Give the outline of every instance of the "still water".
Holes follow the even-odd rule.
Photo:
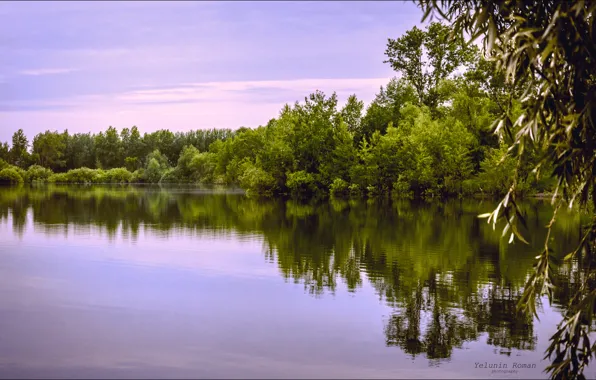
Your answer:
[[[529,201],[523,205],[531,232],[531,246],[500,243],[500,233],[475,216],[496,206],[492,201],[452,201],[445,203],[418,203],[399,201],[327,201],[313,205],[284,200],[258,201],[237,192],[155,187],[26,187],[0,189],[0,377],[107,378],[544,378],[542,357],[581,269],[576,264],[561,268],[561,286],[552,305],[546,301],[540,309],[540,321],[521,317],[514,308],[545,234],[544,228],[552,212],[547,202]],[[565,253],[577,243],[581,216],[569,211],[562,216],[555,232],[555,250]],[[502,372],[494,372],[483,365],[498,365]],[[596,373],[592,367],[585,375],[594,379]]]

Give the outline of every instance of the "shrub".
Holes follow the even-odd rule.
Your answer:
[[[193,171],[192,162],[195,157],[200,154],[199,150],[191,145],[189,146],[185,146],[182,151],[178,160],[177,167],[180,172],[180,176],[189,177],[193,175]]]
[[[40,181],[44,182],[48,180],[48,178],[54,173],[50,169],[43,167],[39,165],[31,165],[27,171],[27,180],[31,182],[36,181]]]
[[[332,195],[337,196],[344,196],[348,194],[349,192],[349,186],[347,182],[342,179],[338,178],[336,178],[330,186],[329,190]]]
[[[8,167],[11,169],[14,169],[20,176],[23,180],[25,182],[29,181],[28,180],[28,178],[27,171],[19,167],[13,166]]]
[[[461,195],[468,196],[481,193],[480,188],[478,182],[478,180],[474,179],[467,179],[469,180],[464,180],[462,183],[462,188]]]
[[[247,162],[242,165],[242,173],[239,178],[240,186],[251,194],[253,192],[257,194],[271,194],[275,187],[275,180],[272,175],[266,172],[260,168],[256,167],[250,162]]]
[[[131,172],[133,172],[139,168],[139,159],[136,157],[126,157],[125,160],[125,167]]]
[[[148,182],[153,183],[158,183],[161,179],[162,176],[166,170],[160,165],[159,161],[155,158],[151,158],[149,162],[145,171],[145,178]]]
[[[64,176],[59,176],[55,178],[61,183],[75,183],[82,184],[95,183],[98,179],[100,170],[102,169],[96,170],[84,167],[82,168],[74,169],[67,172]]]
[[[164,183],[177,183],[188,182],[188,179],[184,178],[179,168],[171,168],[166,171],[162,176],[159,182]]]
[[[203,183],[209,183],[213,182],[213,180],[216,164],[216,154],[209,152],[202,152],[204,153],[195,154],[190,162],[189,166],[189,170],[193,173],[192,176],[195,179]]]
[[[55,173],[48,178],[48,182],[51,183],[69,183],[67,173]]]
[[[132,173],[125,168],[114,168],[109,170],[100,172],[96,181],[102,183],[129,183],[132,177]]]
[[[368,196],[371,197],[377,196],[381,194],[381,191],[378,186],[372,186],[372,185],[366,187],[367,193]]]
[[[357,184],[351,184],[348,188],[350,194],[354,196],[361,195],[362,193],[360,186]]]
[[[302,196],[311,195],[317,192],[317,187],[315,179],[313,174],[302,170],[288,174],[287,179],[286,185],[292,194]]]
[[[478,176],[478,186],[481,192],[484,192],[495,195],[504,195],[510,187],[513,181],[513,175],[516,165],[514,158],[508,155],[506,146],[501,144],[500,148],[491,150],[485,159],[481,164],[481,171]]]
[[[393,184],[392,196],[399,198],[411,198],[413,195],[410,184],[406,177],[402,175],[399,175],[397,180]]]
[[[145,178],[145,170],[141,168],[133,172],[131,178],[130,182],[133,183],[143,183],[146,181]]]
[[[16,168],[10,167],[3,169],[0,172],[0,184],[23,184],[24,180],[23,178]]]

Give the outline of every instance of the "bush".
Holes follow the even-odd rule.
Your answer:
[[[162,168],[159,162],[156,158],[152,158],[148,163],[147,168],[145,171],[145,178],[147,182],[154,183],[158,183],[163,175],[167,169]]]
[[[314,175],[302,170],[288,174],[287,179],[286,185],[292,194],[302,196],[311,195],[316,193],[318,189]]]
[[[84,184],[93,183],[97,182],[99,175],[100,170],[95,170],[84,167],[82,168],[74,169],[69,171],[63,176],[57,176],[55,179],[56,182],[61,183],[73,183]]]
[[[137,157],[126,157],[125,160],[125,167],[131,172],[133,172],[138,169],[139,165],[139,161]]]
[[[216,154],[209,152],[202,152],[204,153],[195,154],[189,164],[189,169],[192,173],[192,177],[200,182],[205,183],[209,183],[213,182],[213,180],[216,164]]]
[[[95,182],[102,183],[129,183],[132,178],[132,173],[125,168],[115,168],[105,171],[101,171],[99,172]]]
[[[336,178],[330,186],[329,190],[332,195],[337,196],[344,196],[348,194],[349,192],[349,186],[347,182],[342,179],[338,178]]]
[[[9,167],[10,166],[5,160],[1,159],[0,160],[0,170],[2,170]]]
[[[248,162],[242,165],[243,171],[239,178],[240,186],[250,193],[262,194],[266,194],[268,195],[272,193],[275,187],[275,180],[272,175],[259,168],[255,167],[252,163]]]
[[[47,181],[50,183],[69,183],[67,173],[55,173],[49,177]]]
[[[28,178],[27,171],[19,167],[10,165],[12,166],[8,167],[11,169],[13,169],[20,175],[24,182],[28,182]]]
[[[7,167],[9,168],[2,169],[0,172],[0,184],[23,184],[24,180],[22,176],[16,168],[12,167]]]
[[[378,186],[366,186],[367,194],[369,197],[373,197],[377,196],[381,194],[381,191]]]
[[[52,170],[46,168],[39,165],[31,165],[27,171],[27,180],[31,182],[35,181],[39,181],[43,182],[47,181],[49,177],[53,174]]]
[[[481,193],[479,185],[477,180],[475,179],[467,179],[469,180],[464,180],[462,183],[462,188],[461,195],[465,196],[469,196]]]
[[[200,154],[199,150],[191,145],[189,146],[185,146],[182,151],[178,160],[177,167],[180,172],[180,176],[186,177],[190,177],[193,175],[193,171],[192,162],[195,157]]]
[[[481,164],[481,171],[478,176],[477,181],[478,187],[481,192],[499,196],[505,194],[508,190],[513,182],[513,173],[515,172],[516,162],[507,152],[507,147],[501,144],[500,148],[491,150],[485,159]]]
[[[350,195],[355,196],[361,195],[362,193],[360,186],[357,184],[351,184],[348,188]]]
[[[166,171],[162,176],[159,182],[164,183],[177,183],[188,182],[188,179],[184,178],[179,168],[171,168]]]
[[[131,178],[130,182],[133,183],[143,183],[146,181],[145,176],[145,170],[141,168],[133,172]]]
[[[399,198],[411,198],[413,195],[410,184],[406,177],[402,175],[399,175],[397,181],[393,185],[392,196]]]

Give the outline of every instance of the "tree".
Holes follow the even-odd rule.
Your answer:
[[[120,136],[116,129],[110,126],[105,133],[101,132],[95,136],[96,159],[104,169],[116,168],[117,167],[122,167],[124,163],[124,158],[121,157],[121,141]]]
[[[440,81],[447,78],[461,66],[470,62],[473,55],[474,49],[466,44],[462,37],[451,38],[451,27],[433,21],[425,31],[415,27],[410,30],[403,36],[397,39],[388,39],[387,49],[385,53],[388,58],[384,63],[389,63],[394,70],[401,73],[406,80],[415,88],[419,104],[426,104],[433,112],[442,101],[437,90]]]
[[[66,163],[65,167],[69,170],[83,167],[94,168],[96,160],[95,157],[95,138],[89,133],[84,134],[80,133],[67,136],[64,157]]]
[[[346,124],[349,132],[354,133],[360,130],[360,124],[362,117],[362,111],[364,106],[364,102],[358,100],[355,94],[349,96],[347,101],[343,108],[341,109],[340,113],[343,120]]]
[[[339,116],[337,110],[337,97],[334,92],[329,98],[322,91],[317,91],[305,99],[304,104],[296,103],[293,109],[288,109],[282,112],[279,123],[282,128],[287,128],[287,139],[295,157],[293,172],[302,170],[312,173],[317,173],[321,164],[333,148],[333,131],[339,124]]]
[[[17,166],[23,168],[27,166],[29,159],[29,155],[27,150],[29,145],[29,142],[22,129],[20,129],[13,134],[12,141],[12,146],[10,151],[10,155],[12,163]]]
[[[380,91],[368,108],[358,130],[354,131],[354,136],[355,142],[359,143],[364,138],[369,139],[375,131],[378,131],[384,135],[390,122],[395,126],[399,125],[401,118],[401,110],[407,103],[418,104],[417,98],[414,88],[404,79],[392,78],[389,82],[386,87],[381,86]]]
[[[10,161],[10,148],[8,144],[8,143],[5,142],[0,144],[0,159],[6,161],[6,162]]]
[[[168,159],[157,149],[148,155],[145,161],[147,162],[145,171],[145,175],[146,179],[150,182],[155,183],[159,182],[163,175],[170,167]]]
[[[126,155],[128,157],[136,158],[139,162],[145,157],[144,152],[144,145],[139,131],[137,127],[133,126],[130,131],[130,135],[127,142],[123,143],[125,147]]]
[[[583,1],[573,2],[557,2],[552,0],[532,2],[517,0],[506,2],[478,0],[468,2],[421,0],[421,5],[425,11],[424,18],[437,15],[453,23],[454,33],[461,36],[464,31],[473,38],[483,37],[485,52],[505,74],[507,82],[523,89],[523,96],[519,99],[522,109],[521,116],[514,122],[509,105],[505,107],[495,125],[498,132],[509,137],[516,149],[509,150],[518,162],[513,184],[495,211],[487,216],[494,224],[502,217],[513,236],[525,240],[516,227],[517,221],[523,219],[515,201],[517,185],[521,179],[520,168],[525,152],[531,148],[541,151],[541,159],[535,166],[537,176],[543,167],[553,167],[551,176],[557,181],[557,189],[553,198],[554,210],[542,253],[537,256],[534,273],[528,281],[520,306],[527,311],[535,313],[539,296],[545,294],[552,298],[556,263],[551,246],[550,231],[556,223],[558,210],[577,201],[583,210],[593,207],[592,214],[596,213],[596,75],[596,44],[595,31],[596,3]],[[596,345],[591,345],[590,330],[594,322],[594,305],[596,301],[596,272],[592,269],[581,281],[578,293],[570,300],[563,320],[551,340],[546,356],[553,361],[547,370],[552,378],[584,378],[583,371],[596,352]],[[567,256],[565,260],[580,259],[583,263],[595,261],[596,244],[596,218],[587,227],[577,248]]]
[[[57,132],[47,131],[34,136],[32,153],[36,157],[38,164],[44,167],[49,168],[55,171],[65,166],[66,162],[63,158],[64,156],[66,145],[66,136]]]

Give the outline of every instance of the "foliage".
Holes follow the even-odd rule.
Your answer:
[[[11,161],[14,165],[22,168],[27,166],[27,164],[29,161],[29,154],[27,150],[29,145],[29,142],[22,129],[20,129],[13,134],[12,141],[12,146],[10,150],[10,154]]]
[[[497,194],[504,191],[499,187],[515,182],[511,171],[501,170],[493,163],[511,148],[513,142],[509,137],[500,142],[491,131],[492,120],[508,105],[512,105],[512,118],[522,113],[521,103],[510,98],[518,89],[508,84],[496,66],[459,38],[448,38],[452,27],[433,23],[424,31],[414,28],[396,40],[389,40],[387,53],[392,66],[402,74],[400,79],[392,78],[367,107],[354,95],[350,95],[341,109],[335,92],[328,96],[320,91],[309,94],[302,102],[284,106],[277,118],[258,128],[240,128],[234,132],[216,129],[177,133],[164,129],[142,135],[136,126],[119,131],[112,127],[98,134],[73,134],[48,131],[35,135],[30,157],[25,149],[21,163],[35,161],[57,173],[48,179],[60,182],[85,183],[107,182],[220,184],[241,187],[250,192],[272,196],[289,194],[301,197],[313,197],[330,195],[375,196],[393,194],[399,197],[437,197],[481,193]],[[524,194],[534,191],[549,192],[552,184],[547,181],[526,180],[517,193]],[[528,174],[540,157],[540,149],[526,150],[523,162],[523,173]],[[22,131],[15,134],[16,145],[27,148],[27,140]],[[415,46],[417,51],[404,51],[404,46]]]
[[[125,168],[114,168],[107,171],[99,170],[96,178],[96,183],[129,183],[132,178],[132,173]]]
[[[162,167],[159,162],[156,158],[151,158],[148,163],[146,168],[144,172],[144,177],[148,182],[153,183],[158,183],[161,179],[163,175],[168,169],[167,167]]]
[[[335,196],[344,196],[348,195],[349,191],[349,184],[344,180],[340,178],[336,178],[333,182],[330,187],[330,193]]]
[[[385,53],[388,58],[385,62],[390,64],[393,69],[401,73],[406,80],[415,88],[419,104],[428,106],[433,112],[443,100],[438,89],[440,82],[450,76],[457,68],[472,61],[473,49],[465,43],[462,37],[453,37],[449,26],[434,22],[429,25],[425,31],[415,27],[408,31],[401,37],[397,39],[389,39]]]
[[[14,168],[6,168],[1,170],[0,173],[0,184],[10,184],[12,185],[17,184],[21,184],[25,183],[23,178],[16,168],[12,167]]]
[[[64,152],[66,147],[65,134],[60,134],[57,132],[46,131],[45,133],[41,133],[35,136],[33,140],[33,151],[32,149],[33,156],[39,165],[55,171],[65,166],[66,162],[63,160]]]
[[[427,18],[432,12],[452,22],[456,33],[460,35],[464,31],[474,38],[482,36],[486,53],[511,86],[519,88],[523,93],[514,92],[510,95],[519,99],[522,113],[517,119],[513,118],[510,106],[503,107],[495,129],[512,142],[511,152],[517,163],[511,187],[494,212],[487,215],[493,224],[502,218],[507,220],[504,234],[511,230],[511,240],[515,236],[524,241],[516,225],[523,217],[517,207],[516,188],[525,175],[523,168],[527,154],[538,154],[539,161],[532,165],[537,176],[550,169],[550,174],[558,184],[552,200],[555,212],[548,225],[550,231],[556,223],[559,210],[577,200],[583,210],[596,206],[596,124],[596,100],[595,29],[596,3],[583,1],[573,2],[557,2],[551,1],[529,2],[522,1],[496,2],[481,0],[467,2],[423,0],[422,4]],[[594,303],[596,295],[591,281],[596,272],[592,271],[582,279],[578,294],[569,301],[568,311],[552,339],[546,355],[553,361],[547,370],[553,378],[584,378],[583,371],[596,352],[596,346],[590,342],[590,330],[594,323]],[[535,313],[538,298],[545,293],[551,299],[555,290],[554,279],[557,262],[554,256],[549,232],[545,238],[542,253],[538,255],[534,272],[527,284],[520,306],[527,311]],[[596,219],[584,230],[580,245],[567,256],[567,260],[575,259],[581,252],[584,260],[592,261],[596,241]]]
[[[66,173],[57,173],[49,177],[47,181],[54,183],[76,183],[80,184],[91,183],[96,183],[98,178],[98,171],[96,170],[83,167],[84,168],[74,169]]]
[[[250,193],[253,193],[261,195],[267,195],[272,193],[275,188],[275,180],[272,175],[260,168],[255,166],[249,162],[246,162],[242,168],[242,173],[239,179],[240,185]]]
[[[71,170],[65,173],[56,173],[48,177],[47,181],[50,183],[90,184],[99,183],[130,183],[133,179],[133,173],[129,172],[126,168],[115,168],[107,170],[100,169],[80,168]]]
[[[147,164],[144,172],[146,181],[152,183],[158,183],[162,177],[170,168],[168,160],[166,156],[156,149],[147,156],[146,160]]]
[[[159,181],[159,183],[182,183],[183,181],[180,171],[176,168],[169,168],[171,169],[167,169],[161,177]]]
[[[140,184],[138,183],[143,183],[146,181],[145,178],[145,170],[142,168],[133,172],[130,181],[130,183],[135,183]]]
[[[51,170],[39,165],[33,165],[28,168],[27,173],[27,180],[32,182],[35,181],[46,182],[53,173]]]
[[[287,177],[287,186],[291,193],[294,195],[302,197],[308,197],[312,196],[318,192],[317,186],[317,182],[314,175],[303,170],[300,171],[289,173]]]

